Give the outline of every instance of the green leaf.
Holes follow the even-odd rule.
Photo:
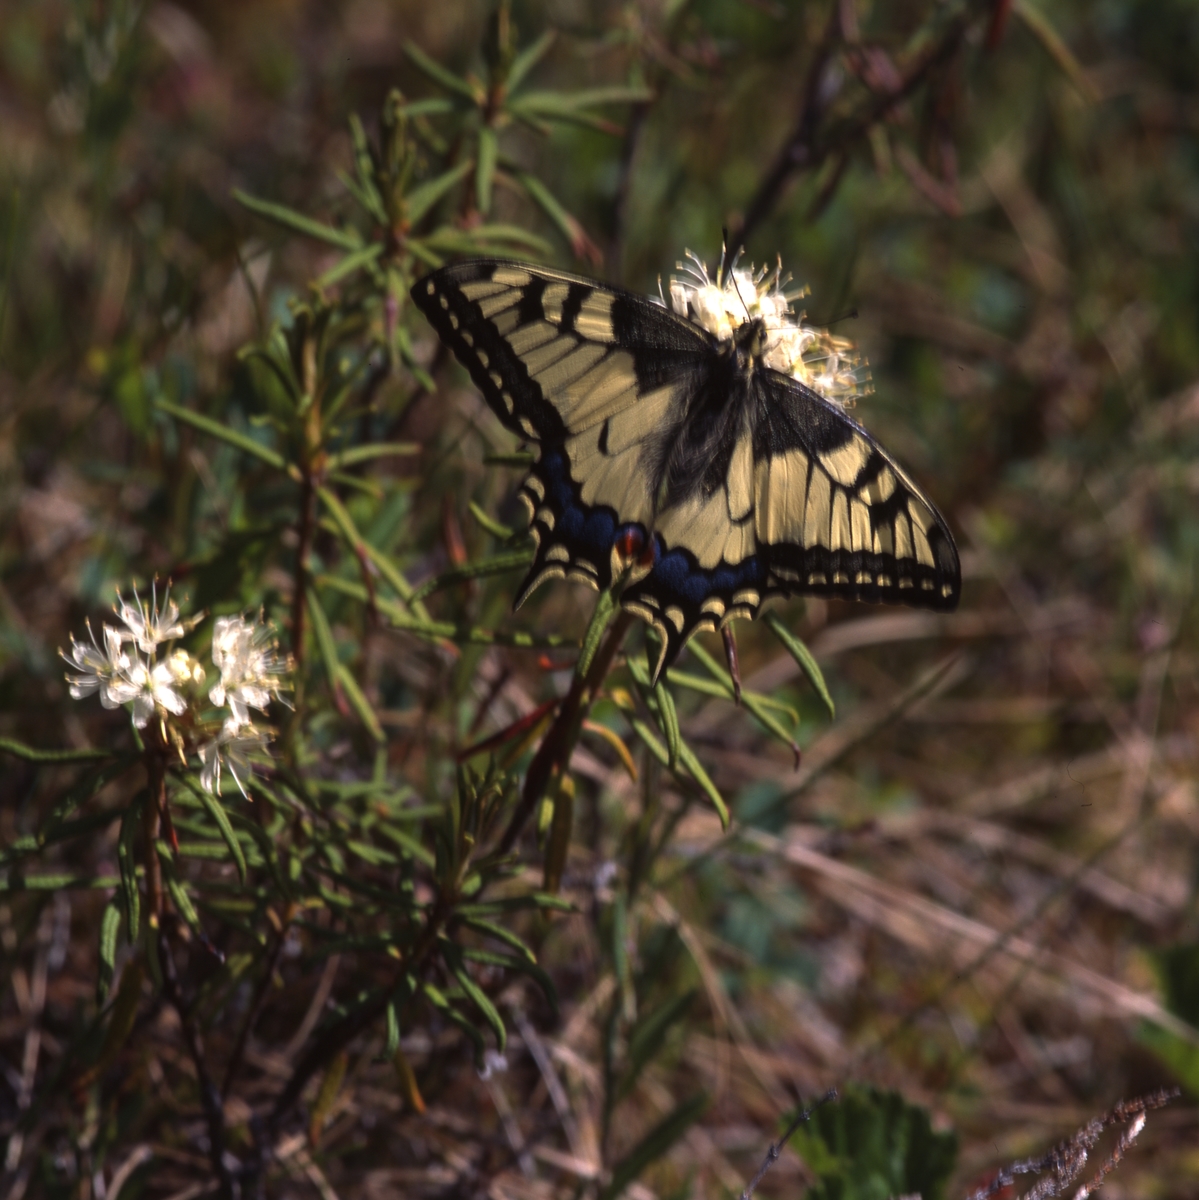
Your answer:
[[[379,258],[384,248],[382,243],[374,243],[349,254],[317,278],[316,283],[319,288],[327,288]]]
[[[559,778],[552,802],[552,817],[544,856],[544,890],[553,893],[559,891],[568,856],[573,825],[574,793],[574,781],[567,774]]]
[[[508,552],[478,561],[464,564],[434,577],[418,587],[413,594],[413,601],[423,600],[432,593],[471,579],[506,573],[527,566],[532,562],[534,551],[530,548]]]
[[[315,588],[310,585],[307,590],[313,629],[324,666],[330,687],[335,689],[340,681],[340,663],[335,642],[329,622]]]
[[[518,935],[505,927],[478,917],[468,917],[462,917],[462,923],[475,931],[502,942],[515,950],[528,961],[535,962],[536,958],[534,953]]]
[[[376,713],[351,672],[345,664],[339,664],[337,670],[337,678],[347,699],[372,737],[379,742],[384,742],[386,738]]]
[[[143,791],[139,797],[134,799],[127,807],[122,820],[117,850],[121,884],[121,895],[124,908],[127,933],[131,944],[136,941],[140,927],[140,898],[137,879],[135,852],[135,846],[139,831],[142,804],[148,802]]]
[[[390,1059],[394,1056],[400,1045],[400,1029],[396,1005],[393,999],[387,1003],[386,1014],[386,1031],[385,1056]]]
[[[427,614],[423,605],[413,601],[414,590],[397,566],[384,553],[373,546],[362,537],[349,513],[333,491],[318,485],[317,494],[351,549],[356,553],[363,551],[403,601],[420,619],[427,620]],[[351,594],[364,601],[368,598],[365,588],[359,587],[357,592],[351,591],[345,594]]]
[[[668,766],[672,771],[677,769],[681,748],[681,739],[677,711],[671,694],[660,679],[651,692],[656,702],[659,725],[667,740],[668,758]]]
[[[830,717],[835,717],[835,706],[819,666],[805,644],[789,630],[777,613],[768,611],[762,619],[792,656],[828,709]]]
[[[721,820],[722,829],[727,829],[729,824],[729,811],[720,793],[691,749],[685,741],[681,741],[679,747],[679,760],[711,801]]]
[[[115,751],[82,749],[76,750],[49,750],[34,748],[9,738],[0,738],[0,750],[26,761],[42,763],[62,763],[96,761],[115,757]]]
[[[287,465],[282,456],[247,435],[238,432],[217,421],[159,398],[154,402],[157,408],[194,427],[242,450],[278,470],[285,470]]]
[[[476,204],[479,212],[485,215],[491,210],[492,190],[498,155],[498,139],[495,130],[489,126],[483,126],[479,131],[475,182],[476,188]]]
[[[519,468],[527,468],[533,465],[536,456],[531,452],[518,452],[507,454],[486,454],[483,459],[484,465],[508,466]]]
[[[516,91],[530,71],[544,56],[551,47],[556,38],[556,31],[549,30],[515,56],[510,67],[505,81],[509,95]]]
[[[918,1194],[926,1200],[942,1200],[957,1154],[957,1137],[953,1132],[935,1133],[927,1110],[907,1102],[900,1094],[869,1088],[852,1087],[836,1101],[817,1107],[812,1116],[792,1137],[793,1146],[817,1178],[806,1194],[806,1200],[873,1200],[878,1197]]]
[[[553,91],[526,92],[521,95],[519,102],[521,109],[551,118],[576,112],[580,109],[601,105],[650,102],[654,97],[653,91],[645,87],[610,86],[569,92]]]
[[[107,998],[115,972],[116,949],[121,920],[120,910],[116,896],[105,907],[101,922],[99,946],[99,968],[97,980],[97,1005],[103,1005]]]
[[[503,1050],[506,1044],[506,1029],[502,1018],[492,1002],[471,976],[465,965],[460,947],[450,939],[443,937],[440,941],[441,953],[446,965],[465,993],[477,1007],[491,1028],[496,1037],[499,1049]]]
[[[529,196],[540,208],[573,247],[577,245],[582,234],[582,227],[576,219],[535,175],[524,171],[513,171],[514,176]]]
[[[596,601],[594,610],[584,637],[581,650],[575,668],[575,674],[579,677],[585,676],[590,667],[604,635],[617,610],[617,604],[610,588],[600,593]]]
[[[120,881],[117,876],[80,876],[60,873],[18,876],[7,880],[0,874],[0,891],[57,891],[71,889],[83,889],[96,890],[117,887]]]
[[[240,842],[236,835],[225,810],[219,799],[202,787],[192,790],[217,827],[237,868],[240,880],[244,883],[246,878],[246,862]]]
[[[422,982],[420,986],[422,992],[441,1013],[459,1027],[468,1037],[474,1045],[476,1066],[481,1067],[483,1063],[486,1045],[483,1035],[464,1014],[454,1007],[440,990],[430,983]]]
[[[438,97],[431,97],[423,99],[405,103],[397,111],[401,114],[408,117],[417,116],[444,115],[455,111],[455,105],[450,99]]]
[[[680,1103],[642,1139],[633,1148],[613,1169],[611,1180],[599,1193],[599,1200],[615,1200],[645,1169],[665,1155],[670,1149],[702,1115],[709,1103],[708,1095],[701,1093]]]
[[[467,160],[458,164],[441,175],[414,188],[408,195],[405,202],[405,214],[412,226],[418,222],[458,183],[468,174],[472,166],[471,160]]]
[[[498,539],[508,541],[515,536],[515,531],[490,517],[473,499],[468,506],[477,523],[484,529]]]
[[[420,453],[422,448],[419,444],[407,442],[392,442],[359,445],[330,455],[327,460],[327,469],[332,470],[342,469],[347,466],[384,457],[395,457],[412,456]]]
[[[687,1015],[697,990],[693,988],[671,998],[640,1019],[629,1035],[626,1054],[626,1068],[617,1093],[617,1101],[631,1092],[644,1068],[659,1052],[670,1029]]]
[[[467,949],[462,952],[467,960],[490,966],[501,967],[528,976],[536,982],[556,1016],[559,1010],[556,988],[550,976],[535,962],[523,957],[503,954],[477,949]]]
[[[285,206],[259,199],[235,188],[232,194],[238,202],[258,215],[279,225],[284,228],[349,251],[359,250],[363,244],[361,235],[355,229],[339,230],[324,224]]]
[[[446,89],[464,97],[474,103],[480,103],[485,97],[481,96],[478,88],[466,80],[454,74],[431,58],[412,41],[408,40],[404,44],[404,49],[407,56],[426,76]]]
[[[575,639],[555,634],[535,635],[523,631],[497,632],[476,627],[436,621],[410,614],[404,606],[384,598],[377,598],[377,607],[394,627],[435,642],[451,641],[457,644],[498,645],[529,649],[542,649],[579,646]],[[318,580],[321,586],[352,596],[364,602],[368,599],[366,589],[360,584],[330,576],[320,576]]]
[[[183,882],[179,879],[170,856],[170,848],[159,841],[158,846],[163,868],[163,876],[174,903],[180,915],[195,932],[201,932],[201,923]]]

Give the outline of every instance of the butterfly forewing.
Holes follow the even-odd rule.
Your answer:
[[[540,444],[540,456],[520,490],[530,509],[538,554],[516,602],[547,578],[568,576],[607,588],[633,548],[646,549],[641,577],[622,592],[622,604],[657,628],[663,645],[659,672],[695,631],[757,614],[767,596],[805,593],[952,610],[960,597],[960,569],[952,537],[941,515],[889,455],[843,410],[791,379],[759,365],[745,369],[705,330],[644,297],[529,264],[480,259],[443,268],[416,283],[412,298],[467,369],[502,423],[523,438]]]

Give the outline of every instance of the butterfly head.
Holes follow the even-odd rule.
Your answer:
[[[768,333],[766,322],[760,317],[752,317],[742,323],[734,329],[731,340],[731,345],[737,356],[740,365],[747,370],[751,370],[762,361],[767,349]]]
[[[806,289],[786,289],[781,264],[772,271],[734,266],[711,277],[702,259],[688,251],[689,262],[677,264],[683,275],[671,277],[668,306],[713,334],[726,354],[735,355],[739,367],[747,372],[763,366],[793,378],[838,405],[851,408],[856,399],[871,392],[869,369],[850,341],[806,322],[804,312],[795,312],[791,303],[806,294]]]

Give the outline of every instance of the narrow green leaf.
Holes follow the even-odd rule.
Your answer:
[[[610,588],[599,594],[586,632],[584,636],[581,650],[575,668],[576,676],[583,677],[589,669],[603,637],[617,610],[617,604]]]
[[[160,843],[160,857],[163,858],[163,876],[179,914],[195,932],[201,932],[201,923],[185,887],[175,872],[169,858],[169,848]],[[168,854],[162,854],[161,850],[166,850]]]
[[[406,198],[405,214],[412,225],[417,223],[458,183],[468,174],[472,166],[471,160],[465,160],[439,176],[420,185],[412,190]]]
[[[486,1048],[486,1042],[481,1032],[457,1009],[451,1004],[446,996],[434,985],[428,982],[421,982],[420,990],[438,1010],[461,1029],[473,1043],[475,1051],[475,1060],[477,1067],[482,1065]]]
[[[389,1059],[394,1056],[400,1045],[400,1029],[396,1005],[393,999],[387,1003],[386,1014],[386,1032],[385,1055]]]
[[[664,766],[669,766],[670,759],[669,752],[656,735],[640,718],[632,717],[629,722],[638,737],[658,761]]]
[[[361,235],[354,229],[339,230],[324,224],[285,206],[257,198],[235,188],[232,194],[238,202],[258,215],[287,229],[349,251],[360,249],[363,243]]]
[[[476,204],[479,212],[485,215],[490,211],[494,177],[498,155],[498,140],[495,130],[489,126],[483,126],[479,131],[475,181],[476,189]]]
[[[828,709],[830,717],[835,717],[835,706],[819,666],[805,644],[790,631],[777,613],[768,611],[764,616],[764,621],[784,647],[790,653]]]
[[[327,460],[327,470],[338,470],[361,462],[373,460],[382,457],[399,457],[412,456],[420,453],[422,448],[419,444],[407,442],[393,442],[359,445],[330,455]]]
[[[480,963],[484,965],[504,968],[528,976],[536,982],[556,1015],[558,1011],[558,999],[555,986],[550,976],[535,962],[522,957],[497,953],[478,949],[464,949],[463,954],[467,960]]]
[[[553,798],[552,817],[545,851],[543,888],[548,892],[556,894],[560,889],[568,857],[573,824],[574,782],[569,776],[561,776]]]
[[[435,866],[435,856],[415,838],[405,830],[386,823],[380,823],[376,828],[380,834],[391,840],[405,852],[430,869]]]
[[[503,254],[512,254],[515,247],[526,251],[535,257],[549,257],[551,249],[548,243],[543,239],[527,234],[520,237],[499,236],[496,232],[500,227],[481,225],[464,229],[443,227],[423,239],[424,244],[440,255],[482,254],[490,251]]]
[[[485,98],[479,95],[479,89],[466,80],[454,74],[439,64],[411,41],[407,40],[404,44],[405,53],[415,66],[435,82],[443,87],[476,103]]]
[[[236,865],[240,879],[244,884],[246,877],[246,860],[239,840],[236,835],[225,810],[219,799],[202,787],[194,792],[217,827]]]
[[[649,1166],[665,1155],[674,1144],[706,1110],[710,1098],[702,1093],[682,1102],[650,1131],[614,1168],[610,1182],[599,1194],[599,1200],[615,1200]]]
[[[573,247],[577,244],[583,229],[576,219],[535,175],[524,171],[515,171],[514,176],[529,196],[541,209]]]
[[[134,799],[126,809],[122,820],[117,850],[120,875],[122,900],[124,908],[127,933],[130,943],[136,942],[140,925],[140,899],[136,869],[135,846],[139,831],[141,808],[147,797],[143,791],[139,797]]]
[[[660,1050],[671,1027],[685,1017],[696,994],[696,989],[692,988],[671,998],[640,1019],[628,1036],[625,1073],[617,1091],[617,1100],[627,1096],[633,1089],[643,1070]]]
[[[1028,0],[1014,0],[1013,11],[1025,24],[1075,86],[1084,100],[1094,104],[1103,99],[1100,91],[1059,33],[1041,11]]]
[[[530,452],[517,452],[508,454],[486,454],[483,459],[484,465],[507,466],[521,468],[527,468],[533,465],[536,456]]]
[[[478,917],[468,917],[462,918],[462,923],[475,931],[497,940],[512,948],[530,962],[536,962],[536,956],[530,947],[516,934],[505,927]]]
[[[340,681],[340,663],[332,631],[325,612],[314,587],[310,585],[307,590],[313,629],[329,683],[331,688],[336,688]]]
[[[528,649],[545,649],[578,646],[578,642],[571,638],[555,634],[535,635],[523,631],[497,632],[476,627],[436,621],[412,615],[400,603],[377,597],[377,607],[393,627],[436,642],[452,641],[457,644],[496,645]],[[368,598],[365,586],[332,576],[320,576],[318,580],[321,586],[348,595],[365,602]]]
[[[107,998],[115,972],[116,949],[121,920],[120,908],[116,896],[105,907],[101,922],[99,948],[99,968],[97,980],[97,1003],[102,1006]]]
[[[379,742],[385,741],[385,735],[376,713],[351,672],[345,664],[339,664],[337,670],[337,678],[348,701],[372,737]]]
[[[509,69],[505,83],[509,94],[515,92],[533,67],[541,60],[551,47],[556,38],[556,31],[548,30],[532,43],[515,56]]]
[[[194,427],[242,450],[278,470],[285,470],[287,465],[282,456],[247,435],[238,432],[217,421],[158,397],[154,402],[157,408]]]
[[[382,243],[373,243],[360,250],[350,253],[316,279],[316,284],[322,288],[330,287],[344,278],[358,270],[373,263],[382,253],[384,248]]]
[[[508,540],[515,536],[515,531],[492,518],[473,500],[469,502],[469,509],[478,524],[484,529],[500,540]]]
[[[668,765],[672,771],[676,769],[679,761],[681,739],[677,711],[671,694],[660,680],[653,689],[653,695],[657,705],[657,714],[660,727],[666,738],[669,758]]]
[[[115,751],[82,749],[76,750],[47,750],[31,747],[9,738],[0,738],[0,750],[26,761],[48,763],[62,763],[96,761],[115,757]]]
[[[397,111],[401,114],[408,117],[419,116],[444,115],[455,111],[455,105],[450,99],[438,97],[433,97],[404,103]]]
[[[82,876],[57,873],[53,874],[25,875],[7,879],[0,873],[0,891],[16,892],[21,891],[56,891],[72,889],[98,890],[117,887],[121,882],[118,876]]]
[[[498,1047],[502,1051],[506,1044],[506,1029],[502,1018],[492,1002],[471,976],[465,965],[460,947],[449,938],[441,938],[440,942],[442,956],[451,973],[466,994],[479,1010],[496,1036]]]
[[[423,605],[413,601],[414,590],[395,564],[382,552],[363,539],[349,513],[333,491],[318,485],[317,494],[353,551],[363,551],[418,619],[429,620]],[[358,592],[347,592],[365,601],[368,597],[365,589],[358,585]]]
[[[506,573],[529,565],[532,561],[534,551],[530,548],[508,552],[454,568],[425,582],[413,592],[413,601],[423,600],[431,594],[458,583],[477,578]]]
[[[723,830],[728,828],[730,818],[728,808],[720,793],[692,750],[685,741],[680,741],[679,752],[680,763],[696,781],[712,803],[720,818]]]
[[[525,92],[520,96],[519,105],[525,110],[549,117],[574,112],[580,109],[610,104],[641,103],[653,100],[654,92],[646,87],[609,86],[568,92],[552,91]]]

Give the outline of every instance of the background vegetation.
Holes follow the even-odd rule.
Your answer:
[[[516,3],[254,0],[200,4],[9,0],[0,11],[0,1117],[3,1193],[26,1197],[731,1195],[745,1187],[785,1114],[834,1086],[849,1094],[803,1129],[759,1187],[761,1195],[963,1195],[1133,1095],[1182,1084],[1105,1187],[1144,1197],[1199,1194],[1198,656],[1194,601],[1199,447],[1199,9],[1187,1],[688,0]],[[877,388],[856,413],[929,490],[958,532],[967,584],[961,611],[948,616],[797,601],[778,611],[823,665],[835,720],[792,655],[761,625],[738,627],[751,711],[731,706],[718,639],[703,637],[663,690],[646,686],[643,632],[634,630],[582,732],[553,722],[596,602],[592,593],[556,584],[514,617],[509,603],[526,555],[511,442],[408,304],[407,285],[429,264],[472,251],[541,258],[652,292],[688,247],[714,263],[723,228],[812,287],[808,311],[862,344]],[[276,756],[243,798],[228,782],[218,805],[122,713],[69,699],[56,649],[153,575],[172,578],[193,612],[266,612],[297,659],[295,713],[275,708]],[[534,748],[548,727],[558,766],[530,793]],[[206,658],[211,620],[185,642]]]

